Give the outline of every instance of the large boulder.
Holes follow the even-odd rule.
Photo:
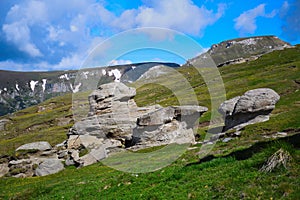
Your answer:
[[[280,97],[274,90],[267,88],[260,88],[258,89],[250,90],[241,96],[236,97],[226,101],[219,106],[219,111],[225,118],[225,124],[224,131],[225,131],[234,127],[240,128],[246,125],[265,121],[269,119],[270,114],[275,107],[275,104],[279,101]]]
[[[40,164],[35,171],[35,175],[40,176],[44,176],[56,173],[64,169],[64,165],[62,164],[61,160],[57,159],[47,159]]]
[[[50,144],[48,142],[42,141],[40,142],[36,142],[25,144],[17,148],[16,151],[25,150],[23,151],[32,150],[36,150],[41,151],[50,150],[52,148]]]

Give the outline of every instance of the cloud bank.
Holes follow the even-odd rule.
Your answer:
[[[0,56],[0,67],[8,63],[12,66],[16,66],[18,70],[30,68],[37,70],[52,70],[78,68],[88,52],[100,42],[114,34],[131,28],[148,27],[160,27],[173,29],[188,34],[196,36],[202,36],[206,27],[212,25],[223,16],[226,8],[226,4],[219,4],[216,11],[208,9],[204,6],[197,6],[190,0],[164,0],[156,1],[152,0],[148,1],[142,6],[133,9],[123,10],[119,15],[107,9],[103,1],[89,0],[70,0],[66,3],[60,0],[20,0],[10,7],[1,26],[0,42],[17,52],[19,63],[14,63],[13,55]]]

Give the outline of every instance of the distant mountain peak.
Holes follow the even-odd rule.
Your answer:
[[[284,41],[273,35],[267,36],[260,36],[241,38],[232,39],[221,42],[217,44],[212,45],[210,49],[205,53],[195,58],[190,61],[191,63],[197,59],[206,58],[208,53],[214,61],[218,67],[234,63],[239,63],[257,59],[259,57],[264,54],[269,53],[275,50],[281,50],[285,48],[291,48],[292,46],[288,43]]]

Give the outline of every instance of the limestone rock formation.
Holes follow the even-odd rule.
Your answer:
[[[122,149],[134,146],[137,148],[162,145],[173,143],[194,143],[195,139],[193,130],[195,123],[202,114],[207,111],[207,108],[199,106],[176,106],[164,108],[158,105],[146,107],[138,107],[133,99],[136,93],[136,89],[128,87],[124,83],[112,82],[101,86],[89,96],[90,109],[89,116],[76,123],[73,128],[69,131],[66,143],[67,158],[68,164],[74,164],[78,166],[85,166],[96,162],[107,157],[109,153],[116,151],[122,151]],[[79,153],[83,149],[87,149],[88,153],[80,158]]]
[[[224,131],[234,127],[236,128],[240,128],[246,125],[265,121],[269,120],[269,116],[272,111],[275,107],[275,104],[279,101],[280,97],[274,90],[267,88],[260,88],[258,89],[250,90],[241,96],[236,97],[226,101],[219,106],[219,112],[224,115],[225,119],[225,124]]]
[[[25,150],[36,150],[41,151],[50,150],[52,148],[50,144],[48,142],[42,141],[41,142],[37,142],[25,144],[17,148],[16,151]]]
[[[176,107],[171,107],[161,108],[152,112],[146,114],[139,117],[137,121],[137,126],[134,130],[133,134],[132,145],[147,147],[158,146],[173,143],[183,144],[186,143],[194,143],[195,139],[193,130],[195,123],[200,116],[202,114],[207,111],[207,108],[198,106],[178,106]]]

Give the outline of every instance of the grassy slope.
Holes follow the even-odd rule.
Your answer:
[[[58,123],[61,121],[67,120],[72,117],[71,106],[71,100],[72,96],[71,94],[61,97],[57,97],[46,101],[39,105],[40,106],[35,106],[19,111],[8,117],[6,116],[1,118],[7,118],[11,120],[6,126],[6,131],[0,132],[0,155],[14,155],[14,150],[21,145],[27,143],[37,141],[48,141],[51,145],[55,145],[61,142],[66,139],[66,133],[68,129],[72,126],[72,123],[67,125],[62,125]],[[45,110],[38,112],[39,108],[44,106]]]
[[[251,199],[276,199],[284,197],[288,199],[300,199],[300,193],[299,188],[300,184],[299,169],[300,151],[295,149],[292,154],[294,158],[287,171],[282,168],[274,172],[267,174],[258,171],[267,158],[278,149],[278,145],[274,144],[246,160],[237,160],[233,157],[221,158],[199,164],[187,166],[186,164],[197,161],[196,153],[198,149],[187,152],[173,164],[156,172],[143,174],[137,176],[117,171],[104,166],[100,163],[80,169],[69,168],[57,174],[45,177],[36,177],[24,179],[4,178],[0,179],[0,198],[7,199],[11,198],[22,199],[52,199],[56,198],[75,199],[209,199],[238,199],[242,198]],[[298,132],[300,127],[300,110],[299,93],[300,86],[294,80],[300,80],[300,45],[297,48],[274,52],[264,56],[258,60],[248,63],[223,67],[220,71],[224,80],[228,98],[243,94],[246,90],[262,87],[270,87],[279,93],[281,98],[272,114],[271,119],[267,122],[246,127],[242,133],[242,137],[226,143],[218,143],[213,150],[214,155],[224,155],[236,150],[242,149],[259,140],[265,140],[263,135],[269,135],[275,132],[281,131]],[[64,116],[67,109],[70,115],[70,97],[66,98],[56,98],[44,103],[46,105],[53,101],[57,106],[55,110],[50,109],[40,113],[36,113],[37,107],[33,107],[17,113],[11,117],[13,123],[10,129],[15,130],[11,133],[7,132],[5,136],[1,132],[0,147],[0,153],[8,152],[12,153],[14,148],[23,143],[31,141],[47,140],[53,144],[61,142],[64,138],[67,127],[56,126],[55,118]],[[138,89],[136,100],[140,105],[159,103],[166,105],[176,102],[176,98],[167,89],[153,85],[148,85]],[[188,79],[198,95],[200,104],[209,107],[209,94],[200,76],[191,68],[184,68],[179,69]],[[26,132],[27,128],[38,123],[32,119],[42,124],[42,128]],[[200,121],[204,122],[209,120],[209,112]],[[203,127],[199,130],[200,135],[204,133],[207,128]],[[149,96],[152,93],[158,93],[162,95]],[[50,133],[47,129],[54,130]],[[43,116],[41,119],[36,116]]]

